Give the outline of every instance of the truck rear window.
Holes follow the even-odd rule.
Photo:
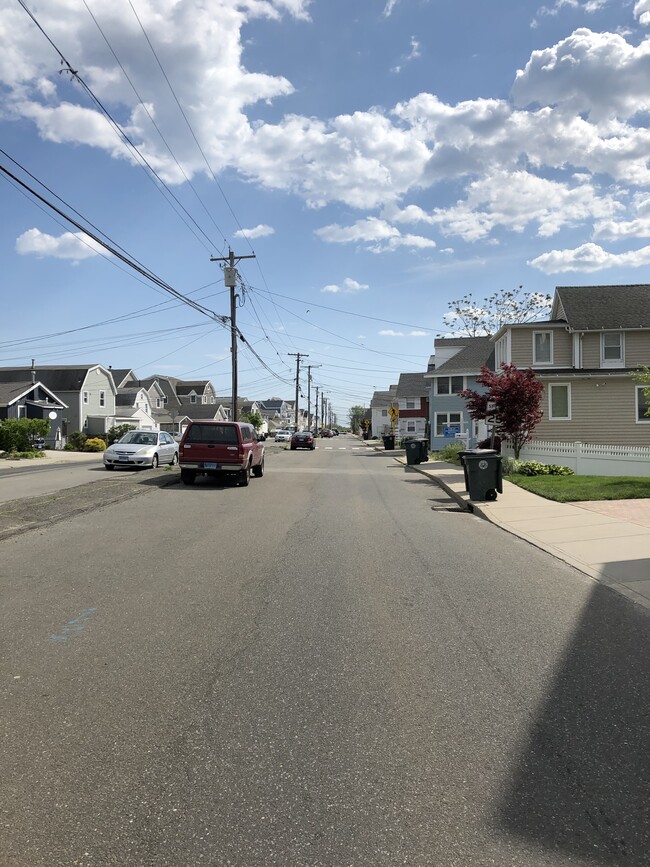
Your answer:
[[[209,424],[192,424],[187,434],[185,442],[189,443],[238,444],[237,428],[229,425]]]

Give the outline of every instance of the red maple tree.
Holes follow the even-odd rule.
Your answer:
[[[476,420],[494,416],[494,433],[511,445],[517,459],[525,443],[532,439],[533,431],[542,418],[543,414],[540,407],[544,386],[532,369],[520,370],[515,365],[503,363],[499,371],[493,371],[484,365],[476,382],[485,387],[486,392],[478,392],[469,388],[459,393],[465,399],[470,416]],[[488,404],[492,406],[488,412]]]

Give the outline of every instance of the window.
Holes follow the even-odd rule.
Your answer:
[[[457,394],[464,389],[464,376],[452,376],[448,377],[436,377],[437,387],[437,394],[442,395]]]
[[[207,404],[207,396],[203,395],[202,398],[202,404]]]
[[[460,433],[462,432],[461,413],[451,412],[453,413],[435,413],[435,435],[441,437],[449,435],[451,431]]]
[[[191,394],[190,397],[190,402],[191,404],[195,404],[196,402],[196,394]]]
[[[161,407],[161,400],[160,398],[156,398],[156,408],[160,409]]]
[[[409,420],[407,423],[407,433],[415,432],[416,430],[416,424],[414,420]]]
[[[571,420],[571,390],[569,384],[551,384],[549,387],[549,420]]]
[[[99,406],[101,407],[105,407],[105,391],[101,390],[99,392]]]
[[[406,400],[406,408],[407,410],[411,409],[415,409],[415,401],[413,400]]]
[[[88,391],[84,391],[83,394],[83,402],[84,404],[88,404],[89,402],[89,395]]]
[[[650,400],[645,394],[644,386],[636,386],[636,396],[637,418],[637,422],[650,424],[650,413]]]
[[[387,417],[388,415],[388,410],[386,409],[382,409],[381,412],[381,416],[383,417]]]
[[[507,363],[508,359],[507,355],[508,353],[508,335],[506,334],[497,341],[495,345],[495,369],[499,370],[502,363]]]
[[[610,366],[622,366],[624,362],[624,336],[622,332],[605,332],[601,334],[601,366],[605,367]]]
[[[533,364],[551,364],[553,360],[553,348],[552,331],[541,331],[537,332],[533,332]]]

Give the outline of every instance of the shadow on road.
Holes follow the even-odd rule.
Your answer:
[[[650,618],[648,612],[621,598],[603,586],[596,586],[555,674],[553,685],[529,732],[529,740],[518,759],[509,789],[505,794],[496,820],[500,828],[540,844],[548,850],[565,853],[569,864],[582,857],[587,864],[613,866],[650,864],[650,714],[648,700],[650,693]]]

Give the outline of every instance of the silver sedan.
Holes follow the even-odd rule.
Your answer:
[[[170,434],[160,431],[136,429],[129,431],[118,441],[107,448],[103,456],[104,465],[107,470],[112,470],[116,467],[149,467],[156,468],[161,464],[168,463],[172,465],[178,464],[178,445]]]

